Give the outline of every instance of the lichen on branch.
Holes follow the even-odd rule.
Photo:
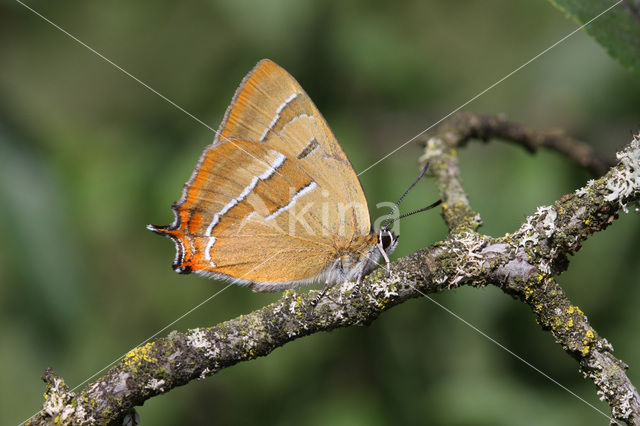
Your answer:
[[[103,376],[74,393],[49,369],[44,376],[47,388],[43,410],[30,420],[29,424],[100,424],[122,421],[134,407],[155,396],[198,379],[202,379],[232,365],[267,355],[275,349],[301,337],[338,328],[371,323],[383,312],[409,299],[465,285],[480,286],[495,285],[529,307],[542,328],[549,331],[566,352],[578,361],[582,372],[595,383],[598,392],[611,406],[613,418],[631,425],[640,425],[640,397],[625,373],[626,364],[614,357],[612,345],[594,330],[583,311],[569,300],[556,279],[568,266],[567,256],[578,251],[582,243],[594,233],[604,229],[615,220],[619,211],[628,211],[630,205],[640,200],[640,144],[637,137],[618,156],[619,163],[600,178],[591,181],[572,194],[565,195],[552,205],[539,207],[515,232],[497,238],[477,233],[482,219],[470,207],[460,178],[455,151],[466,142],[472,132],[464,129],[465,121],[458,116],[427,139],[424,160],[433,161],[433,172],[444,200],[442,211],[450,232],[444,240],[392,262],[390,275],[382,267],[364,278],[359,289],[350,282],[331,288],[317,306],[311,306],[317,291],[304,294],[288,290],[276,302],[250,313],[214,326],[170,334],[132,350]],[[488,119],[482,122],[484,135],[491,135],[491,122],[516,131],[518,125],[500,120]],[[467,115],[467,125],[472,128],[479,126],[473,115]]]

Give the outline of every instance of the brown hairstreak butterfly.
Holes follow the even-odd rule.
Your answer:
[[[376,267],[381,256],[387,261],[399,238],[385,225],[377,232],[372,230],[367,204],[361,185],[347,157],[321,114],[296,80],[282,68],[266,58],[259,62],[241,83],[228,109],[213,143],[205,149],[179,200],[172,207],[176,220],[169,226],[148,225],[148,229],[174,240],[177,252],[172,268],[179,273],[195,272],[205,276],[251,286],[254,291],[270,291],[291,288],[314,282],[324,282],[325,286],[361,278]]]

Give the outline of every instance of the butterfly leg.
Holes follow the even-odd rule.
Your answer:
[[[387,275],[389,275],[391,274],[390,265],[390,260],[388,256],[381,243],[379,242],[378,241],[377,246],[381,253],[386,263]]]
[[[320,300],[324,297],[327,291],[330,286],[331,285],[329,281],[327,280],[322,290],[314,299],[311,303],[311,306],[314,307],[318,304]]]
[[[360,292],[360,284],[362,279],[362,275],[359,275],[357,279],[356,283],[353,289],[353,293],[356,294]]]

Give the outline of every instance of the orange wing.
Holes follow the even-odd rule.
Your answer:
[[[268,60],[262,60],[243,80],[226,114],[214,143],[206,148],[192,176],[185,186],[182,197],[173,207],[176,219],[171,226],[149,228],[176,241],[177,253],[174,268],[179,272],[194,271],[217,278],[232,279],[239,283],[261,283],[272,290],[322,279],[324,273],[344,250],[370,232],[370,221],[365,197],[355,172],[322,116],[298,83],[285,70]]]
[[[226,113],[214,143],[232,138],[260,142],[286,155],[288,159],[300,161],[300,166],[308,172],[332,197],[336,198],[346,207],[350,204],[366,207],[364,213],[358,206],[354,210],[351,225],[361,233],[368,234],[371,228],[368,210],[362,187],[347,157],[320,112],[298,82],[285,70],[270,60],[264,59],[257,64],[242,81]]]

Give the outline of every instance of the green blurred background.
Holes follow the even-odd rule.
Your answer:
[[[42,405],[42,371],[49,365],[73,387],[220,289],[224,285],[195,275],[181,276],[170,270],[174,244],[145,230],[146,223],[170,223],[170,204],[177,199],[203,148],[214,138],[211,132],[14,1],[2,1],[0,8],[0,373],[0,424],[14,424],[26,419]],[[326,117],[356,169],[360,171],[577,27],[547,2],[539,0],[411,1],[400,2],[259,0],[120,2],[28,2],[37,10],[215,129],[241,79],[261,57],[273,58],[299,80]],[[152,399],[138,408],[143,424],[385,425],[390,424],[511,425],[605,424],[606,418],[424,298],[395,307],[368,327],[354,327],[298,340],[261,359],[237,366]],[[473,112],[500,113],[538,129],[564,129],[610,159],[640,126],[640,82],[606,54],[603,48],[582,31],[465,108]],[[586,312],[595,328],[614,345],[617,355],[631,365],[630,378],[640,384],[640,282],[638,213],[629,213],[588,241],[559,280],[571,299]],[[549,151],[531,157],[520,148],[498,142],[470,145],[460,153],[462,173],[473,207],[484,216],[482,232],[497,236],[513,231],[533,211],[580,187],[591,176],[568,161]],[[460,289],[433,297],[603,411],[610,411],[577,371],[577,364],[537,326],[529,309],[492,287]],[[417,174],[420,149],[412,143],[361,177],[373,219],[383,214],[374,204],[396,199]],[[258,294],[233,286],[170,328],[179,330],[212,325],[251,311],[279,298],[279,294]],[[432,212],[403,220],[401,243],[394,257],[406,255],[446,236],[440,215]],[[402,211],[420,208],[438,196],[429,178],[405,200]]]

